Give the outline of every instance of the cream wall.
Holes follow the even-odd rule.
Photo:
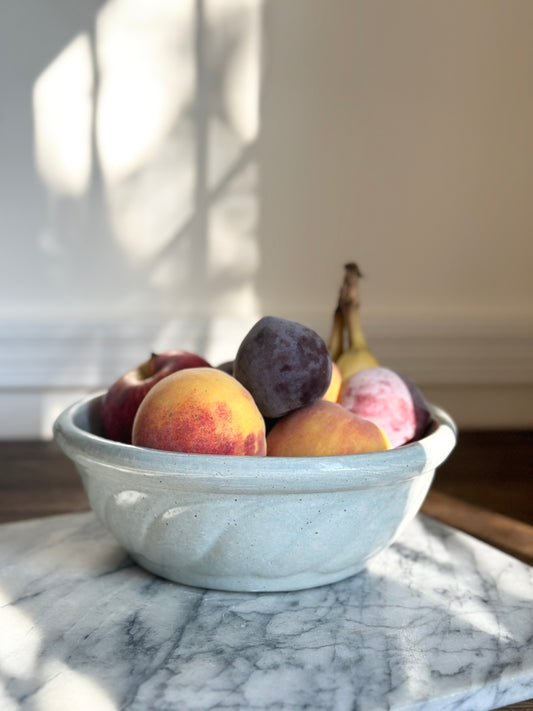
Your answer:
[[[186,346],[217,360],[229,358],[246,330],[261,314],[270,313],[305,321],[326,337],[345,260],[358,260],[365,275],[362,287],[365,329],[380,359],[416,379],[432,399],[449,408],[461,426],[533,426],[533,245],[533,84],[533,4],[524,0],[353,1],[167,0],[85,0],[64,5],[46,0],[8,0],[0,27],[0,210],[3,225],[0,270],[0,437],[50,436],[50,424],[59,409],[83,392],[103,386],[154,348]]]

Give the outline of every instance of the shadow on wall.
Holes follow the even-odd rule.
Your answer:
[[[230,313],[249,317],[259,313],[254,278],[259,263],[256,148],[259,130],[261,0],[232,0],[223,3],[207,0],[180,2],[161,0],[151,3],[133,3],[111,0],[105,3],[93,2],[93,17],[85,17],[47,66],[39,65],[33,85],[34,148],[36,172],[46,191],[46,211],[37,244],[45,280],[42,309],[70,316],[89,311],[103,316],[172,318]]]

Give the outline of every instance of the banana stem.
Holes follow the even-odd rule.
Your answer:
[[[344,318],[348,333],[348,344],[350,350],[361,350],[367,348],[367,342],[362,329],[360,318],[359,307],[354,305],[347,305],[344,310]]]
[[[362,275],[356,263],[351,262],[345,265],[345,274],[339,297],[339,307],[341,311],[345,326],[348,332],[348,344],[350,349],[356,350],[367,348],[367,342],[362,330],[359,308],[360,304],[359,299],[358,285],[359,279]]]
[[[340,306],[337,307],[334,313],[332,329],[328,345],[328,350],[333,361],[336,361],[343,351],[344,347],[344,320]]]

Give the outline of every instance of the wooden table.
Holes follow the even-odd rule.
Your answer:
[[[458,445],[448,460],[439,470],[422,510],[426,514],[460,529],[503,550],[528,564],[533,566],[533,431],[502,431],[498,432],[465,432],[460,434]],[[74,466],[60,451],[54,442],[29,441],[0,442],[0,523],[50,515],[88,510],[89,506]],[[509,711],[533,711],[533,699],[505,707]]]

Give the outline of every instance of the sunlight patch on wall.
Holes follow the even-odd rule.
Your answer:
[[[221,62],[225,69],[219,86],[212,90],[212,110],[208,127],[208,181],[211,204],[207,237],[207,273],[217,314],[259,315],[260,309],[253,278],[259,266],[260,254],[257,238],[259,213],[258,204],[259,177],[255,151],[260,125],[261,39],[262,2],[258,0],[231,0],[223,4],[214,2],[206,4],[206,27],[211,39],[207,60],[214,64]]]
[[[257,201],[254,197],[257,183],[257,170],[255,164],[250,164],[232,183],[212,208],[209,232],[208,253],[208,277],[217,294],[216,303],[216,313],[247,316],[251,314],[259,315],[260,307],[250,275],[255,273],[259,266],[260,255],[257,243],[253,238],[258,223],[258,210]],[[232,288],[225,289],[230,283]]]
[[[258,0],[228,0],[223,3],[212,2],[207,5],[208,21],[215,26],[224,26],[228,16],[241,16],[241,28],[239,40],[235,45],[227,64],[224,97],[224,105],[230,122],[243,142],[250,142],[256,138],[259,128],[259,112],[261,36],[261,15],[262,3]]]
[[[67,46],[43,72],[34,85],[33,97],[35,156],[37,170],[43,181],[59,194],[70,196],[78,196],[84,193],[88,186],[91,169],[91,138],[93,75],[90,46],[87,35],[79,35]]]
[[[260,257],[258,238],[258,173],[256,149],[260,138],[261,30],[263,0],[153,0],[110,0],[95,9],[94,21],[85,34],[77,36],[37,78],[34,94],[36,158],[46,193],[47,212],[40,247],[46,255],[60,312],[64,313],[65,300],[73,311],[93,309],[109,318],[143,314],[165,318],[249,317],[260,313],[255,281]],[[92,274],[84,267],[93,265]]]
[[[148,3],[135,3],[128,0],[111,0],[99,13],[96,26],[96,52],[99,70],[99,89],[97,123],[97,137],[103,172],[108,183],[115,183],[126,178],[147,164],[158,152],[176,121],[191,104],[194,98],[195,78],[191,29],[195,8],[191,1],[160,0]]]
[[[155,256],[174,238],[177,226],[186,220],[191,207],[194,173],[194,129],[191,111],[195,94],[195,77],[193,35],[194,5],[192,1],[157,0],[153,3],[141,3],[128,0],[111,0],[99,13],[96,25],[96,53],[99,70],[99,85],[96,133],[102,172],[107,188],[112,225],[117,239],[129,256],[138,263]]]

